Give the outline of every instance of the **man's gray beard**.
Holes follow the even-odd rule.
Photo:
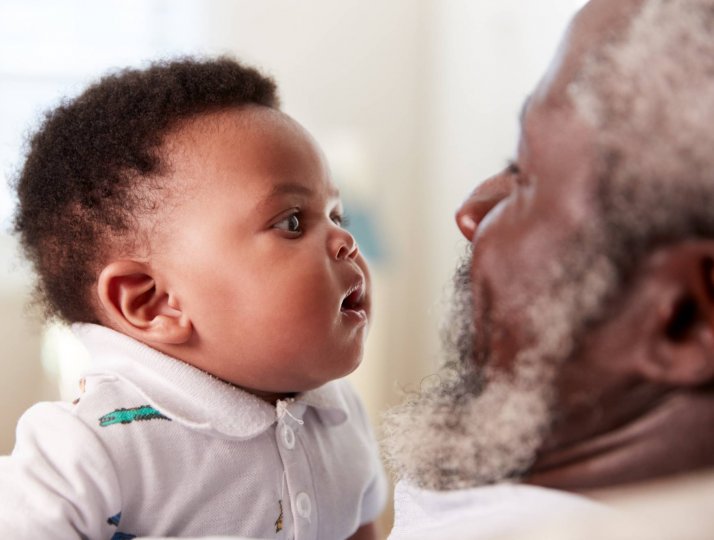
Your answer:
[[[528,328],[519,328],[520,332],[533,337],[531,344],[520,349],[513,360],[511,373],[494,369],[488,345],[491,341],[489,333],[500,327],[490,304],[488,290],[481,282],[475,289],[471,281],[471,256],[469,252],[457,268],[451,309],[443,329],[445,362],[438,375],[426,381],[415,397],[386,413],[383,425],[383,449],[387,464],[397,477],[424,488],[442,490],[462,488],[492,483],[521,476],[533,462],[552,420],[551,406],[554,395],[554,380],[557,368],[573,350],[577,324],[589,313],[593,313],[611,289],[609,266],[598,264],[603,261],[578,261],[583,273],[566,271],[562,265],[554,265],[538,296],[528,295],[517,308],[526,314]],[[476,307],[471,299],[477,294]]]

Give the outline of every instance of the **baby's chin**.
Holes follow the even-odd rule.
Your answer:
[[[314,374],[314,379],[309,383],[312,389],[319,387],[331,381],[340,379],[350,375],[356,371],[361,366],[364,356],[364,340],[362,340],[359,345],[354,347],[355,350],[349,351],[341,355],[336,355],[340,357],[335,361],[327,360],[327,367],[323,370]]]

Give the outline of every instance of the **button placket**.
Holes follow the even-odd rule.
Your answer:
[[[296,540],[318,540],[318,515],[314,492],[313,478],[310,473],[311,469],[305,449],[299,440],[299,434],[303,427],[303,415],[306,409],[306,405],[301,403],[288,403],[281,406],[278,412],[278,420],[275,433],[276,442],[284,470],[285,486],[285,498],[288,502],[285,508],[289,507]]]
[[[296,498],[296,507],[298,514],[309,522],[311,514],[312,508],[312,502],[310,496],[304,492],[300,492]]]
[[[281,438],[284,445],[288,450],[293,450],[295,446],[295,432],[287,423],[283,423],[280,429],[281,433]]]

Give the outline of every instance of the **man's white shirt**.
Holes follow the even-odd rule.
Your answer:
[[[608,515],[612,513],[610,509],[585,497],[561,491],[516,483],[504,483],[473,488],[447,491],[436,491],[421,489],[402,481],[397,484],[394,497],[395,511],[395,523],[388,540],[431,540],[452,539],[486,540],[524,531],[541,526],[560,516],[569,516],[585,513],[599,512]]]

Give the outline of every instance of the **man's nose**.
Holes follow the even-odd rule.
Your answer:
[[[508,174],[501,173],[488,179],[474,189],[469,196],[458,209],[455,216],[457,224],[461,232],[467,240],[472,241],[473,238],[480,223],[485,217],[497,204],[511,193],[512,186],[512,182]]]

